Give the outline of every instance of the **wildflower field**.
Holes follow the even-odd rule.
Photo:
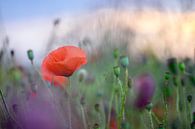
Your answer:
[[[0,0],[0,129],[195,129],[195,28],[195,0],[27,0]]]
[[[36,65],[36,58],[32,49],[26,51],[26,60],[29,60],[29,67],[18,66],[15,62],[15,55],[18,51],[10,50],[8,45],[5,43],[4,47],[1,51],[0,80],[1,87],[0,94],[0,119],[1,129],[193,129],[195,126],[195,113],[193,113],[193,96],[195,83],[194,68],[194,62],[190,58],[180,59],[173,57],[169,57],[166,61],[158,60],[153,53],[145,55],[139,60],[135,60],[124,47],[109,47],[103,50],[107,51],[100,51],[95,55],[89,55],[86,50],[81,47],[73,46],[62,46],[49,52],[42,61],[41,65]]]

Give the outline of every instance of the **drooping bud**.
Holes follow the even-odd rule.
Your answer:
[[[142,109],[144,108],[149,104],[150,104],[155,91],[155,84],[154,80],[152,76],[148,74],[142,74],[142,75],[136,78],[135,81],[135,82],[132,88],[133,88],[133,92],[135,93],[135,98],[134,103],[135,107],[140,108],[138,109]]]
[[[112,69],[114,69],[114,73],[116,77],[119,77],[120,73],[120,67],[118,66],[116,66]]]
[[[167,65],[171,73],[175,75],[178,73],[177,64],[177,59],[175,58],[169,58],[167,61]]]
[[[34,56],[33,52],[30,48],[27,52],[28,58],[31,62],[33,62]]]
[[[127,56],[121,56],[120,58],[120,62],[121,66],[125,68],[128,67],[129,63],[129,60]]]

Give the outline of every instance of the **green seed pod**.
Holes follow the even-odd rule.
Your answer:
[[[116,77],[119,77],[120,73],[120,67],[119,66],[115,66],[114,69],[114,73]]]
[[[184,63],[182,62],[181,61],[178,65],[179,69],[182,73],[185,73],[185,68],[186,68]]]
[[[28,59],[32,61],[33,61],[34,57],[33,51],[30,49],[27,51]]]
[[[153,104],[151,103],[147,105],[146,108],[148,111],[151,111],[153,107]]]
[[[178,74],[177,63],[177,59],[175,58],[169,58],[167,61],[167,65],[171,73],[175,75]]]
[[[121,66],[125,68],[128,67],[129,63],[129,60],[127,56],[121,56],[120,58],[120,62]]]
[[[119,56],[119,51],[116,47],[116,50],[115,48],[113,52],[113,56],[116,60]]]
[[[187,98],[188,102],[191,103],[192,99],[192,95],[188,95]]]
[[[165,80],[169,80],[170,78],[170,72],[166,71],[168,72],[165,72],[164,78]]]
[[[77,73],[78,78],[79,82],[81,82],[86,79],[86,78],[88,74],[86,69],[80,69]]]

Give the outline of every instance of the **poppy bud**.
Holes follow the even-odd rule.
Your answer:
[[[153,104],[151,103],[147,105],[146,108],[148,111],[151,111],[153,107]]]
[[[99,91],[99,92],[96,93],[97,98],[98,97],[102,97],[103,95],[103,93]]]
[[[191,103],[192,99],[192,95],[188,95],[187,98],[188,102]]]
[[[165,80],[169,80],[170,78],[170,74],[167,70],[167,72],[165,72],[164,78]]]
[[[14,53],[15,55],[14,50],[12,50],[10,51],[11,57],[14,57]]]
[[[60,19],[58,18],[56,19],[55,19],[53,23],[54,25],[55,26],[59,24],[60,23]]]
[[[185,71],[185,64],[182,62],[181,61],[178,65],[181,72],[184,73]]]
[[[120,67],[119,66],[115,66],[114,69],[114,73],[116,77],[119,77],[120,73]]]
[[[85,79],[87,76],[87,71],[84,69],[80,69],[78,72],[79,83],[80,81],[81,83],[84,79],[85,81]]]
[[[99,112],[100,110],[100,105],[99,104],[95,104],[95,106],[94,106],[96,111]]]
[[[100,129],[99,124],[97,123],[95,123],[93,127],[93,129]]]
[[[151,101],[155,91],[155,83],[153,77],[148,74],[144,74],[140,76],[135,79],[135,82],[133,86],[133,90],[135,94],[135,99],[134,101],[135,107],[143,109],[144,108],[150,103],[151,103]]]
[[[80,103],[81,105],[85,105],[85,99],[83,95],[80,99]]]
[[[33,51],[30,49],[27,51],[28,59],[31,61],[33,61],[34,57]]]
[[[116,60],[119,56],[119,52],[117,48],[115,49],[114,50],[113,55]]]
[[[178,73],[177,66],[177,59],[175,58],[169,58],[167,61],[167,65],[170,71],[171,73],[172,71],[172,74],[176,75]]]
[[[128,67],[129,63],[129,60],[127,56],[121,56],[120,58],[120,62],[121,66],[125,68]]]

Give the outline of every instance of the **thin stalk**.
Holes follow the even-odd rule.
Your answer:
[[[157,124],[160,124],[161,123],[159,119],[157,117],[153,111],[152,114],[152,115],[155,120],[156,120]]]
[[[187,113],[187,117],[188,119],[187,118],[188,128],[191,129],[192,117],[191,109],[192,111],[191,107],[191,105],[192,107],[191,102],[187,102],[187,111],[186,109]]]
[[[82,116],[84,127],[84,129],[87,129],[87,124],[86,120],[85,113],[83,105],[81,105],[81,110]]]
[[[119,128],[122,123],[122,120],[125,120],[125,108],[126,100],[128,89],[128,70],[129,69],[125,68],[125,86],[123,86],[125,87],[121,86],[121,93],[122,91],[121,95],[122,93],[121,103],[121,107],[119,115]]]
[[[167,99],[164,93],[163,93],[162,97],[163,101],[163,104],[165,108],[165,114],[163,122],[164,122],[165,127],[168,127],[168,106]],[[165,86],[166,89],[168,85],[168,84],[166,81]]]
[[[176,110],[178,114],[179,119],[180,117],[180,111],[179,107],[180,101],[179,88],[177,85],[176,90],[176,96],[177,94],[176,101]]]
[[[112,108],[114,96],[115,96],[115,86],[112,90],[111,97],[109,104],[109,109],[108,118],[108,122],[107,126],[109,129],[109,126],[111,115]]]
[[[154,126],[152,116],[152,111],[151,110],[149,111],[148,112],[150,120],[151,129],[155,129]]]
[[[71,80],[69,77],[70,82],[69,80],[69,89],[68,102],[68,107],[69,117],[68,115],[69,119],[69,129],[72,129],[72,117],[71,104]]]

